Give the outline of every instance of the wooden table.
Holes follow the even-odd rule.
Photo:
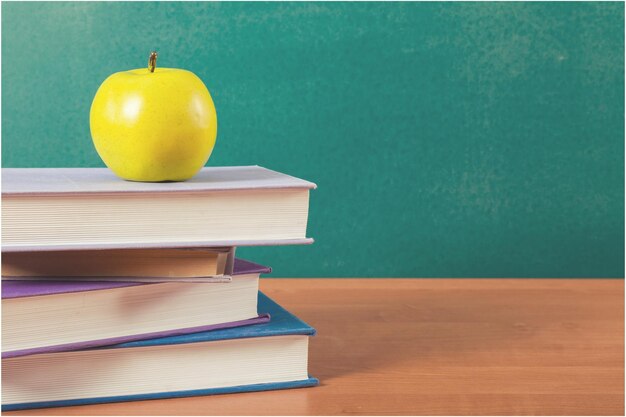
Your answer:
[[[624,280],[542,279],[262,279],[261,287],[266,293],[318,329],[318,335],[310,341],[310,373],[321,380],[320,387],[267,392],[223,395],[14,412],[5,415],[251,415],[362,415],[366,414],[457,415],[537,415],[624,415]]]

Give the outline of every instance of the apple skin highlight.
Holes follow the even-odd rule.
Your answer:
[[[99,155],[107,166],[119,177],[127,180],[146,182],[183,181],[191,178],[207,163],[215,144],[217,133],[217,117],[213,101],[204,83],[193,73],[187,70],[170,68],[156,68],[156,54],[152,54],[148,68],[114,73],[103,82],[97,91],[90,110],[90,129],[93,142]]]

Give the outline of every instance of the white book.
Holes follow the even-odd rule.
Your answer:
[[[2,168],[2,252],[17,251],[97,249],[270,245],[311,243],[312,239],[306,238],[310,190],[317,187],[314,183],[257,166],[203,168],[193,179],[183,182],[144,183],[121,180],[106,168]]]

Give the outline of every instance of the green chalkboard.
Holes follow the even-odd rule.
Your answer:
[[[4,167],[52,167],[103,166],[91,143],[88,122],[90,103],[100,83],[112,72],[146,66],[149,50],[158,49],[160,66],[187,68],[201,77],[212,93],[219,117],[218,142],[208,165],[258,164],[316,182],[320,188],[312,193],[309,234],[317,240],[313,246],[240,249],[240,255],[274,266],[275,276],[316,277],[624,277],[624,3],[175,3],[3,2],[2,7],[2,163]]]

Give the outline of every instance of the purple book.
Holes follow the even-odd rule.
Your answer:
[[[269,314],[261,313],[257,317],[224,323],[189,327],[169,330],[86,341],[24,349],[4,351],[3,345],[2,358],[9,358],[34,354],[58,352],[97,347],[147,339],[180,335],[268,322],[270,318]],[[21,281],[2,280],[2,300],[69,293],[105,290],[127,287],[160,285],[160,283],[90,281],[68,280],[53,280]],[[235,259],[232,276],[238,276],[260,274],[266,274],[271,272],[271,268],[241,259]],[[203,283],[202,285],[231,285],[228,283]],[[3,338],[8,337],[3,331]]]

